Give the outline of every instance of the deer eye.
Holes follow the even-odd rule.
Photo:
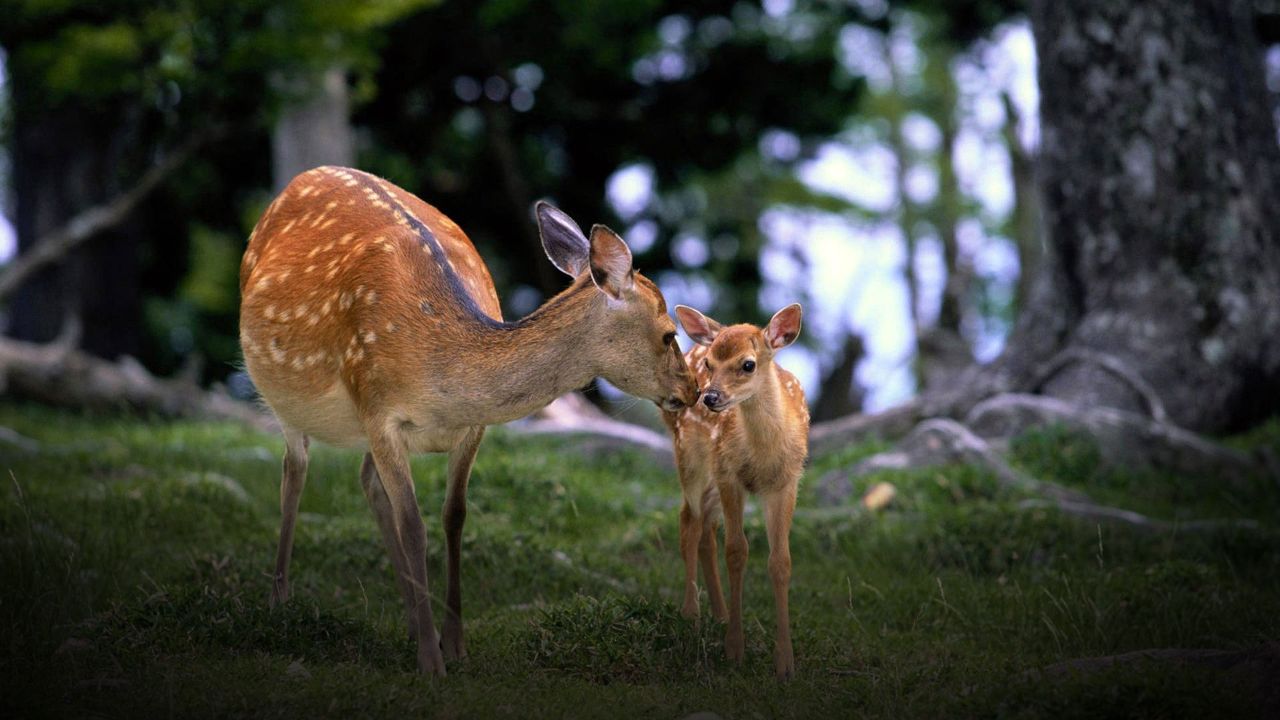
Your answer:
[[[663,337],[663,341],[664,345],[669,346],[675,341],[676,334],[673,330],[672,332],[667,332]]]
[[[756,366],[755,360],[748,359],[743,363],[742,368],[743,371],[749,373],[753,372]]]

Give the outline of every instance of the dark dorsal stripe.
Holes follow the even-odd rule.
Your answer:
[[[570,293],[563,293],[556,297],[552,302],[542,306],[529,315],[514,322],[505,322],[494,319],[481,309],[466,288],[461,278],[454,270],[442,245],[432,231],[408,208],[384,188],[375,176],[358,170],[352,170],[354,174],[362,180],[363,187],[374,193],[403,216],[420,241],[429,247],[436,262],[444,276],[450,291],[475,320],[489,328],[508,330],[524,326],[551,307],[563,301]]]

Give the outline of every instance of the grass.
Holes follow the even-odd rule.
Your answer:
[[[3,717],[396,715],[413,712],[439,717],[667,717],[708,710],[725,717],[942,717],[1257,716],[1257,701],[1220,671],[1173,665],[1137,664],[1049,683],[1026,671],[1067,659],[1158,647],[1248,648],[1280,637],[1280,488],[1269,478],[1229,488],[1207,479],[1168,477],[1140,469],[1106,467],[1085,440],[1051,428],[1015,440],[1010,456],[1021,469],[1162,518],[1253,517],[1261,528],[1208,534],[1148,533],[1078,521],[1049,510],[1024,511],[993,479],[969,467],[883,473],[857,483],[893,481],[900,495],[888,511],[870,516],[848,507],[818,509],[811,482],[803,489],[793,533],[792,617],[799,677],[787,685],[772,680],[772,600],[766,573],[767,546],[759,512],[748,511],[747,661],[739,668],[724,661],[721,627],[682,619],[674,474],[629,451],[585,458],[563,440],[526,438],[491,430],[474,471],[462,554],[468,655],[442,682],[417,677],[391,570],[357,481],[358,454],[314,447],[294,553],[292,602],[272,612],[266,606],[277,531],[280,440],[234,426],[71,414],[28,405],[0,404],[0,424],[39,442],[35,453],[0,442],[0,713]],[[443,457],[414,460],[420,500],[428,518],[431,590],[442,594]],[[811,460],[811,480],[877,450],[869,444]],[[1241,448],[1278,441],[1279,423],[1234,441]]]

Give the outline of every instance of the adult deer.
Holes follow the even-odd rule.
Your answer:
[[[768,564],[776,611],[775,672],[780,679],[795,674],[789,622],[788,595],[791,568],[789,533],[807,449],[809,416],[803,390],[794,376],[775,361],[775,352],[795,341],[801,326],[801,306],[795,303],[777,312],[765,328],[742,324],[726,327],[689,307],[676,306],[677,319],[696,344],[685,356],[703,390],[701,404],[663,414],[672,432],[683,499],[680,520],[680,546],[685,568],[683,615],[696,618],[699,612],[696,570],[700,559],[714,617],[723,621],[726,612],[717,569],[715,529],[722,516],[725,524],[725,553],[730,582],[730,601],[727,613],[726,654],[733,661],[743,660],[742,593],[748,547],[743,528],[744,494],[751,493],[761,496],[770,554]]]
[[[504,323],[490,272],[465,234],[439,210],[380,178],[350,168],[320,167],[297,176],[269,206],[252,233],[241,266],[240,337],[247,370],[282,427],[285,441],[281,495],[282,520],[271,604],[289,599],[288,571],[300,496],[305,482],[310,437],[336,446],[366,448],[360,479],[392,561],[404,601],[422,673],[445,675],[445,660],[464,656],[458,557],[470,470],[486,426],[521,417],[599,376],[670,411],[696,402],[697,387],[674,340],[675,328],[658,287],[633,270],[630,251],[623,240],[604,226],[595,225],[588,239],[568,216],[544,202],[535,207],[543,245],[551,263],[574,279],[572,285],[519,322]],[[446,616],[438,638],[432,613],[425,562],[426,538],[410,472],[410,452],[448,452],[448,489],[443,511],[447,554]]]

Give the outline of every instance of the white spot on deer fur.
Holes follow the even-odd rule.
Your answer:
[[[269,304],[264,308],[263,313],[264,317],[268,320],[272,320],[276,317],[276,313],[274,304]]]
[[[376,334],[372,331],[367,331],[364,336],[364,342],[367,344],[371,344],[375,342],[377,338]]]
[[[390,253],[394,252],[394,247],[389,243],[380,243],[381,249],[385,252]]]
[[[277,278],[280,282],[284,282],[289,276],[291,271],[285,270],[279,274]]]
[[[304,274],[308,274],[314,271],[317,265],[311,264],[304,269]]]
[[[331,210],[337,207],[338,203],[335,201],[330,201],[326,206],[326,210]]]
[[[320,226],[320,229],[325,229],[337,223],[339,218],[330,218]]]
[[[433,256],[433,253],[429,244],[425,242],[421,244],[422,249],[425,253],[425,254],[429,256]]]
[[[278,364],[284,364],[287,359],[287,354],[280,346],[279,338],[273,338],[270,342],[269,350],[272,360]]]
[[[339,305],[342,310],[346,310],[350,308],[353,303],[353,299],[349,293],[343,293],[341,296]]]
[[[314,186],[308,185],[300,189],[298,196],[303,199],[315,191]]]
[[[366,303],[370,305],[374,304],[376,300],[377,296],[376,291],[370,290],[366,297]]]
[[[307,323],[309,327],[313,327],[319,323],[320,317],[319,315],[312,313],[308,318]]]
[[[354,292],[355,299],[359,299],[364,292],[365,288],[365,285],[361,284],[357,286]]]
[[[290,364],[296,370],[300,370],[304,369],[305,365],[305,359],[300,356],[296,356]]]
[[[315,228],[324,220],[327,218],[327,213],[322,212],[311,222],[310,227]]]
[[[395,332],[398,327],[394,322],[388,321],[385,326],[385,330],[388,332]]]
[[[326,316],[330,313],[331,309],[331,301],[326,301],[323,305],[321,309],[321,315]]]
[[[329,270],[326,274],[326,279],[332,280],[336,276],[338,269],[335,265],[331,265]]]
[[[356,237],[356,232],[349,232],[341,237],[336,243],[341,246],[346,244]]]
[[[289,221],[282,229],[281,232],[286,233],[290,231],[298,221],[295,217]]]

